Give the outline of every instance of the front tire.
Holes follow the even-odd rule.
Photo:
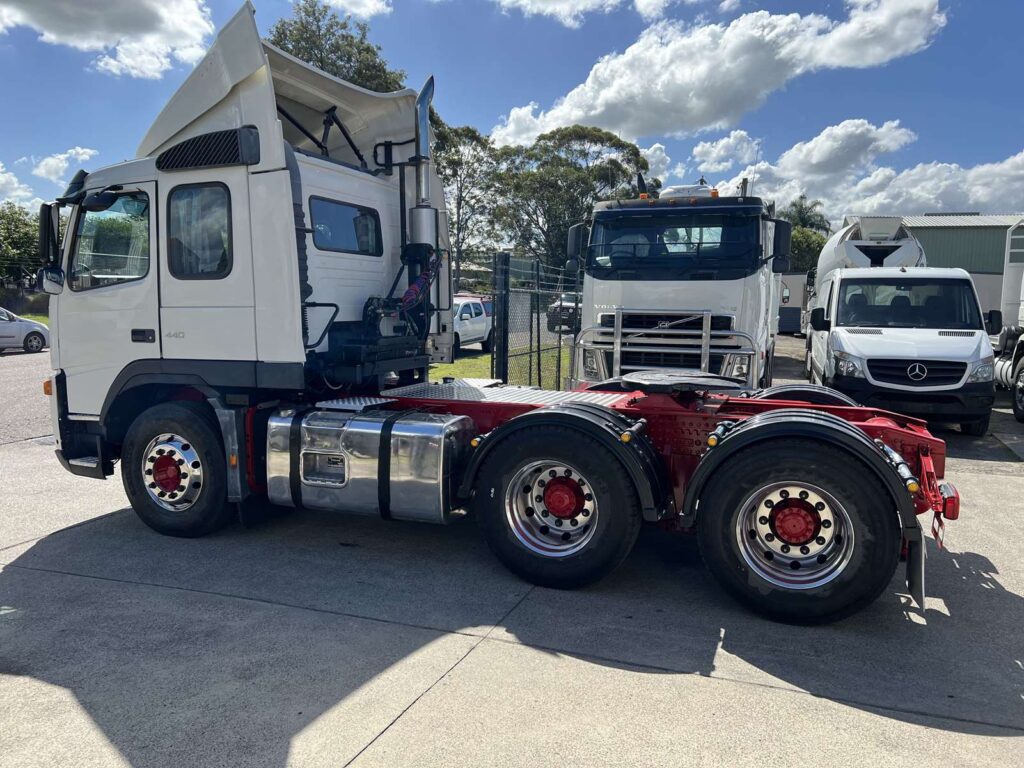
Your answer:
[[[617,458],[598,441],[570,428],[551,426],[527,427],[496,447],[481,467],[475,486],[474,508],[485,540],[501,562],[514,573],[525,580],[541,586],[563,589],[577,588],[595,582],[614,570],[629,553],[637,538],[642,518],[636,490]]]
[[[697,526],[701,553],[709,570],[729,593],[749,608],[778,621],[806,624],[826,623],[848,616],[874,601],[887,587],[897,567],[901,545],[901,531],[892,498],[866,467],[851,468],[857,462],[846,452],[816,440],[798,439],[761,444],[733,455],[717,472],[701,495]]]
[[[963,434],[975,437],[983,437],[988,434],[990,424],[991,414],[977,421],[961,423],[960,427]],[[1014,399],[1016,404],[1016,395]]]
[[[138,416],[129,429],[122,448],[122,480],[132,507],[145,524],[162,534],[181,537],[198,537],[212,532],[228,524],[233,516],[226,499],[226,464],[221,440],[201,405],[190,402],[173,402],[152,407]]]
[[[1018,422],[1024,422],[1024,365],[1020,365],[1011,388],[1012,403],[1013,415]]]
[[[35,332],[31,332],[24,338],[23,346],[24,350],[29,353],[39,353],[45,348],[45,340],[41,333]]]
[[[481,344],[482,351],[485,353],[489,353],[492,351],[493,343],[493,330],[489,330],[487,335],[485,339]]]

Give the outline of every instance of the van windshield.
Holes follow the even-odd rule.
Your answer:
[[[755,215],[719,214],[686,214],[673,212],[669,215],[645,215],[603,216],[596,218],[588,250],[587,273],[599,279],[642,280],[736,280],[752,274],[760,264],[760,217]]]
[[[983,329],[980,313],[972,285],[968,280],[936,280],[932,278],[863,278],[865,279],[842,279],[837,310],[837,326],[953,329],[978,330]]]

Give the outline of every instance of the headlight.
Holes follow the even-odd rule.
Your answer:
[[[592,349],[583,349],[583,378],[592,381],[603,381],[608,378],[606,371],[604,356],[602,352]]]
[[[865,378],[864,363],[862,359],[842,351],[834,351],[834,358],[836,374],[842,376],[858,378]]]
[[[973,365],[971,373],[968,379],[968,383],[976,383],[991,382],[994,377],[994,358],[990,356],[977,362]]]

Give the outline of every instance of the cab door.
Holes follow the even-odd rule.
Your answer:
[[[161,182],[160,194],[162,259],[160,265],[160,315],[164,358],[179,360],[236,360],[253,361],[257,359],[247,171],[241,167],[168,172],[166,182]]]
[[[160,358],[156,249],[157,235],[157,183],[149,181],[140,183],[123,182],[113,204],[104,211],[86,211],[80,208],[73,211],[65,258],[66,281],[61,293],[51,298],[51,336],[54,343],[53,363],[65,373],[69,415],[98,416],[111,384],[118,374],[133,361]]]
[[[811,359],[812,371],[822,383],[829,374],[828,367],[828,342],[830,331],[816,331],[809,328],[811,336]],[[834,302],[834,294],[836,290],[836,280],[832,279],[823,290],[827,290],[827,298],[825,306],[825,318],[831,322],[833,314],[832,309]]]

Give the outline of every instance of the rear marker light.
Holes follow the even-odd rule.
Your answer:
[[[45,379],[42,385],[43,394],[46,396],[52,396],[52,379]]]

